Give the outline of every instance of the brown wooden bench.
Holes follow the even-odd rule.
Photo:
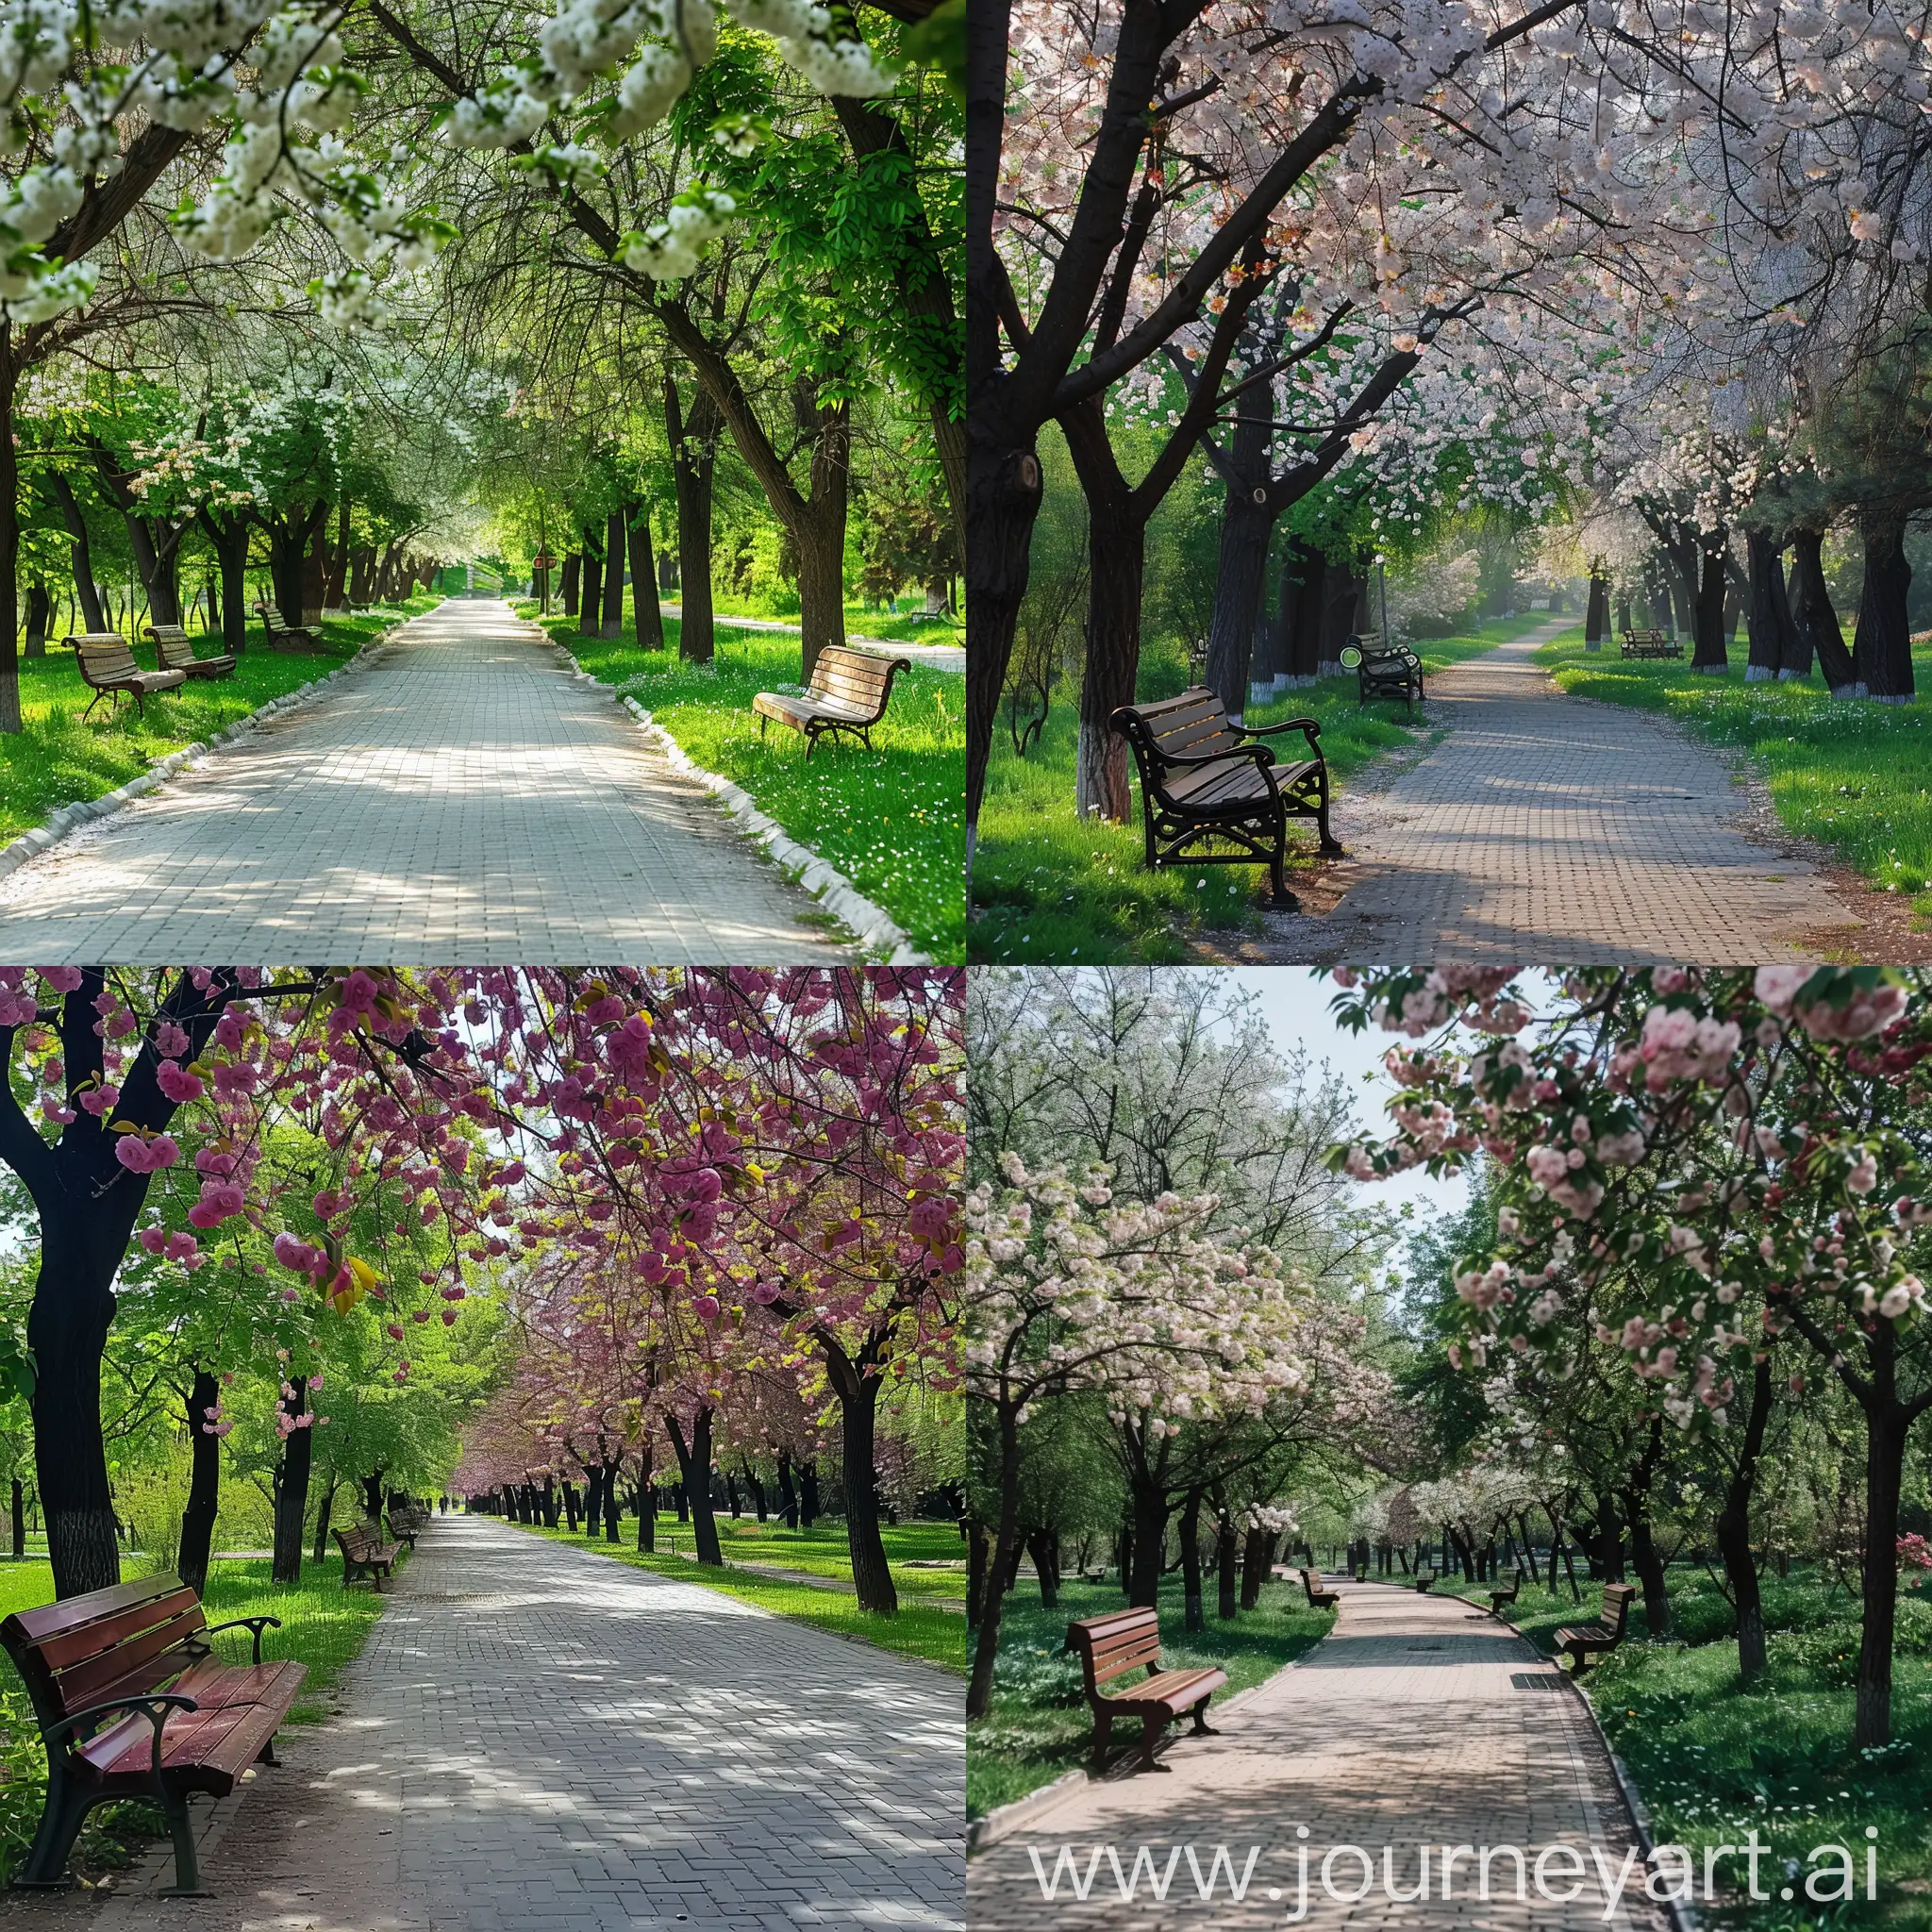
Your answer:
[[[238,660],[233,655],[219,655],[204,658],[196,657],[186,628],[176,625],[150,625],[144,627],[146,636],[157,643],[158,666],[164,671],[178,670],[190,678],[219,679],[231,675]]]
[[[266,641],[273,647],[287,649],[306,649],[318,642],[321,635],[319,627],[289,624],[278,607],[266,601],[258,601],[255,607],[262,620]]]
[[[1338,857],[1343,850],[1328,829],[1330,789],[1316,720],[1302,717],[1253,730],[1235,724],[1212,691],[1196,685],[1169,700],[1115,709],[1109,726],[1125,738],[1134,754],[1141,783],[1146,867],[1261,862],[1269,865],[1275,904],[1299,909],[1284,877],[1289,817],[1312,817],[1318,822],[1321,853]],[[1251,741],[1292,730],[1305,734],[1308,758],[1278,764],[1271,747]],[[1232,853],[1202,850],[1218,840],[1237,847]]]
[[[1310,1608],[1333,1607],[1340,1600],[1339,1593],[1322,1589],[1313,1570],[1304,1567],[1299,1573]]]
[[[1661,628],[1649,627],[1628,629],[1621,635],[1620,655],[1626,658],[1682,658],[1683,644]]]
[[[847,646],[827,646],[820,651],[803,696],[760,692],[754,696],[753,708],[759,715],[761,738],[770,720],[778,722],[805,734],[808,758],[821,735],[844,731],[858,737],[870,751],[870,728],[883,719],[896,674],[910,669],[909,659],[884,658]]]
[[[1357,670],[1358,686],[1358,708],[1372,699],[1401,697],[1409,708],[1424,696],[1421,659],[1406,646],[1384,642],[1377,632],[1352,635],[1339,656],[1342,666]]]
[[[1554,1641],[1558,1650],[1571,1657],[1574,1674],[1580,1674],[1588,1668],[1591,1652],[1607,1653],[1620,1645],[1624,1639],[1630,1604],[1637,1592],[1635,1585],[1607,1583],[1603,1590],[1603,1602],[1599,1621],[1591,1624],[1557,1628]]]
[[[10,1615],[0,1625],[0,1640],[28,1690],[48,1757],[48,1791],[35,1840],[14,1884],[52,1890],[67,1883],[66,1859],[88,1811],[106,1801],[151,1797],[161,1807],[174,1841],[176,1881],[167,1895],[199,1895],[199,1874],[186,1801],[192,1791],[225,1797],[256,1761],[274,1764],[273,1738],[299,1691],[307,1667],[296,1661],[262,1662],[261,1630],[280,1624],[273,1615],[245,1618],[209,1626],[194,1591],[165,1573]],[[208,1641],[216,1632],[239,1627],[252,1630],[255,1655],[249,1666],[226,1664]]]
[[[1156,1764],[1154,1751],[1169,1722],[1191,1709],[1194,1735],[1213,1735],[1205,1718],[1210,1695],[1229,1680],[1220,1668],[1161,1671],[1158,1614],[1151,1607],[1137,1607],[1069,1624],[1065,1646],[1081,1657],[1084,1687],[1095,1722],[1092,1768],[1097,1774],[1105,1765],[1115,1716],[1139,1715],[1142,1721],[1139,1769],[1148,1771],[1166,1769]],[[1105,1688],[1142,1665],[1148,1674],[1145,1679],[1118,1691]]]
[[[1505,1608],[1514,1607],[1525,1579],[1525,1573],[1520,1567],[1515,1573],[1513,1582],[1505,1589],[1492,1591],[1489,1593],[1491,1613],[1500,1617]]]
[[[342,1556],[344,1587],[366,1574],[377,1592],[381,1592],[383,1576],[391,1574],[400,1545],[393,1543],[384,1544],[366,1527],[355,1525],[345,1529],[333,1529],[332,1534]]]
[[[1417,1572],[1412,1586],[1417,1592],[1426,1592],[1437,1578],[1438,1573],[1433,1570]]]
[[[413,1554],[417,1539],[428,1525],[429,1518],[427,1512],[410,1505],[391,1506],[387,1513],[387,1521],[390,1531],[399,1543],[405,1543]]]
[[[123,693],[133,695],[139,715],[144,716],[144,696],[174,689],[186,682],[186,675],[178,670],[146,671],[137,662],[127,641],[117,633],[84,633],[70,635],[63,641],[75,649],[82,679],[96,694],[83,712],[83,723],[103,696],[112,695],[116,702]]]

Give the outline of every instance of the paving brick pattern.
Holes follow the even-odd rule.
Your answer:
[[[1342,1585],[1337,1626],[1314,1651],[1217,1722],[1217,1738],[1180,1737],[1163,1756],[1168,1771],[1075,1786],[1074,1795],[970,1860],[967,1920],[974,1932],[1252,1932],[1284,1924],[1299,1906],[1299,1847],[1309,1847],[1307,1927],[1402,1927],[1413,1932],[1668,1932],[1659,1908],[1641,1897],[1641,1873],[1611,1914],[1589,1850],[1593,1841],[1617,1872],[1635,1840],[1607,1754],[1571,1690],[1546,1682],[1551,1669],[1521,1637],[1471,1604],[1388,1585]],[[1057,1900],[1045,1902],[1028,1851],[1037,1848],[1050,1876],[1062,1845],[1073,1846],[1083,1871],[1094,1846],[1116,1846],[1126,1874],[1143,1843],[1163,1869],[1174,1847],[1191,1845],[1204,1877],[1213,1873],[1213,1848],[1225,1844],[1239,1874],[1252,1846],[1262,1848],[1243,1900],[1233,1902],[1224,1867],[1206,1902],[1183,1855],[1165,1903],[1152,1904],[1143,1870],[1137,1901],[1126,1904],[1104,1857],[1087,1902],[1075,1903],[1064,1878]],[[1359,1904],[1341,1905],[1324,1895],[1319,1875],[1330,1847],[1362,1846],[1374,1861],[1374,1886]],[[1558,1905],[1537,1896],[1535,1858],[1550,1845],[1574,1846],[1591,1874],[1575,1902]],[[1442,1897],[1441,1847],[1519,1846],[1532,1874],[1518,1903],[1513,1860],[1500,1854],[1491,1861],[1491,1900],[1480,1899],[1474,1854],[1453,1864],[1450,1898]],[[1391,1904],[1383,1885],[1384,1846],[1397,1892],[1414,1892],[1422,1842],[1433,1846],[1429,1900]],[[1341,1853],[1331,1867],[1335,1890],[1350,1893],[1363,1882],[1360,1860]],[[1547,1865],[1548,1890],[1560,1895],[1572,1883],[1561,1853]]]
[[[679,1926],[738,1932],[955,1931],[962,1925],[963,1731],[961,1682],[949,1674],[478,1517],[437,1520],[395,1586],[393,1599],[341,1686],[341,1714],[321,1728],[284,1731],[281,1769],[261,1769],[242,1795],[218,1807],[205,1841],[204,1880],[217,1896],[193,1903],[154,1898],[169,1869],[158,1852],[94,1921],[90,1932],[669,1932]]]
[[[774,963],[847,958],[850,941],[800,922],[816,905],[761,856],[703,788],[672,771],[609,693],[571,676],[554,647],[498,601],[452,601],[404,627],[372,664],[340,677],[324,696],[230,745],[120,813],[85,827],[0,882],[0,959],[21,962],[333,959],[371,963]]]
[[[1271,916],[1263,952],[1271,959],[1324,963],[1445,958],[1497,963],[1605,963],[1649,959],[1740,964],[1801,957],[1799,936],[1858,923],[1831,897],[1814,866],[1750,840],[1732,823],[1744,801],[1723,760],[1649,713],[1565,696],[1534,661],[1536,646],[1570,624],[1564,619],[1428,678],[1426,722],[1449,727],[1445,740],[1381,792],[1343,794],[1337,828],[1363,873],[1327,917]]]

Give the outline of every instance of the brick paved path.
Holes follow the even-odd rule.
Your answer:
[[[1857,923],[1833,900],[1809,862],[1783,857],[1727,824],[1745,801],[1718,757],[1643,711],[1564,696],[1533,659],[1537,646],[1572,624],[1564,618],[1428,678],[1427,723],[1450,727],[1447,739],[1381,792],[1342,792],[1337,830],[1364,873],[1328,917],[1271,916],[1263,958],[1317,963],[1442,958],[1501,963],[1601,963],[1643,958],[1736,964],[1795,957],[1798,934]]]
[[[261,1769],[243,1795],[218,1807],[204,1857],[204,1881],[217,1896],[195,1903],[153,1898],[169,1867],[158,1852],[89,1928],[95,1932],[668,1932],[678,1924],[722,1932],[959,1927],[964,1757],[960,1679],[483,1518],[454,1516],[433,1524],[341,1689],[342,1714],[323,1727],[285,1730],[280,1770]]]
[[[1074,1796],[972,1858],[968,1874],[968,1921],[974,1932],[1256,1932],[1280,1924],[1299,1907],[1298,1848],[1308,1846],[1308,1927],[1483,1928],[1483,1932],[1665,1932],[1662,1913],[1641,1895],[1627,1892],[1609,1920],[1590,1848],[1599,1844],[1614,1874],[1635,1842],[1607,1755],[1569,1689],[1545,1682],[1552,1669],[1505,1625],[1469,1604],[1392,1586],[1343,1584],[1337,1627],[1314,1651],[1227,1714],[1216,1739],[1179,1739],[1164,1756],[1169,1772],[1074,1787]],[[1238,1874],[1253,1846],[1261,1848],[1243,1901],[1233,1903],[1224,1866],[1206,1902],[1182,1853],[1165,1905],[1152,1905],[1143,1867],[1137,1903],[1124,1905],[1105,1854],[1087,1903],[1075,1903],[1063,1877],[1055,1902],[1044,1902],[1028,1851],[1037,1848],[1051,1877],[1061,1845],[1073,1846],[1083,1873],[1095,1846],[1114,1845],[1128,1874],[1142,1843],[1161,1869],[1174,1847],[1192,1845],[1204,1879],[1213,1874],[1214,1847],[1226,1845]],[[1324,1894],[1319,1874],[1330,1847],[1363,1846],[1374,1860],[1374,1887],[1361,1903],[1344,1907]],[[1539,1900],[1533,1879],[1538,1853],[1554,1843],[1576,1847],[1591,1876],[1574,1904]],[[1478,1900],[1474,1854],[1452,1866],[1453,1897],[1442,1898],[1441,1847],[1519,1846],[1529,1865],[1525,1903],[1516,1903],[1515,1863],[1500,1854],[1491,1863],[1492,1899]],[[1415,1891],[1419,1843],[1433,1845],[1429,1901],[1391,1905],[1383,1887],[1382,1848],[1389,1845],[1395,1890]],[[1362,1882],[1361,1861],[1343,1852],[1331,1868],[1335,1890],[1352,1893]],[[1559,1854],[1547,1866],[1548,1890],[1561,1895],[1574,1881]]]
[[[345,675],[324,696],[234,743],[118,814],[86,826],[0,882],[0,960],[156,962],[177,958],[400,963],[761,963],[841,958],[843,942],[797,922],[816,905],[765,860],[702,788],[672,772],[609,694],[567,675],[555,649],[496,601],[452,601],[408,625],[371,666]]]

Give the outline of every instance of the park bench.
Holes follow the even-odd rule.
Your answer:
[[[1437,1578],[1438,1573],[1432,1569],[1427,1571],[1420,1571],[1416,1574],[1413,1584],[1414,1590],[1419,1592],[1426,1592]]]
[[[104,696],[133,695],[139,715],[144,716],[144,696],[176,688],[186,682],[185,674],[177,670],[146,671],[135,660],[129,642],[117,633],[81,633],[68,636],[64,641],[75,649],[83,681],[97,693],[83,712],[83,722]]]
[[[762,691],[755,695],[752,708],[759,715],[761,738],[772,719],[801,732],[806,738],[806,754],[808,758],[820,735],[846,731],[859,738],[870,751],[870,728],[883,719],[896,674],[911,669],[908,658],[889,658],[846,646],[826,646],[820,652],[802,697]]]
[[[227,1796],[255,1762],[275,1763],[272,1741],[307,1675],[299,1661],[263,1662],[260,1633],[281,1622],[274,1616],[249,1617],[209,1626],[196,1593],[173,1574],[160,1574],[8,1616],[0,1625],[0,1641],[25,1682],[48,1757],[47,1794],[34,1843],[13,1883],[49,1890],[66,1884],[66,1860],[87,1813],[100,1803],[151,1797],[160,1806],[174,1840],[175,1883],[167,1895],[198,1895],[200,1875],[185,1802],[191,1791]],[[255,1656],[248,1666],[225,1664],[212,1650],[211,1636],[240,1626],[253,1632]]]
[[[1139,1768],[1146,1772],[1163,1768],[1155,1763],[1154,1751],[1169,1722],[1191,1709],[1194,1735],[1213,1735],[1205,1718],[1210,1695],[1228,1681],[1225,1672],[1218,1668],[1161,1671],[1158,1614],[1152,1607],[1135,1607],[1068,1624],[1065,1648],[1080,1654],[1084,1687],[1095,1722],[1092,1771],[1104,1770],[1115,1716],[1139,1715],[1142,1721]],[[1144,1680],[1116,1691],[1105,1688],[1142,1665],[1149,1673]]]
[[[389,1530],[399,1543],[406,1543],[413,1554],[417,1539],[428,1525],[429,1519],[427,1513],[412,1505],[391,1506],[387,1513]]]
[[[145,626],[146,635],[157,644],[159,668],[164,671],[181,671],[188,678],[219,679],[231,675],[238,660],[233,655],[218,655],[204,658],[196,657],[185,627],[175,625],[151,625]]]
[[[1237,725],[1210,689],[1196,686],[1169,700],[1115,708],[1108,722],[1133,750],[1141,782],[1146,867],[1261,862],[1269,865],[1275,904],[1299,909],[1284,877],[1289,817],[1312,817],[1318,822],[1320,852],[1338,857],[1343,850],[1329,829],[1330,789],[1316,720],[1300,717],[1259,729]],[[1309,755],[1305,760],[1278,764],[1271,747],[1251,741],[1292,730],[1303,732]],[[1217,839],[1239,848],[1232,853],[1198,849]]]
[[[1374,698],[1401,698],[1408,706],[1424,697],[1421,659],[1406,646],[1384,642],[1377,632],[1352,635],[1339,656],[1342,666],[1357,670],[1358,686],[1358,708]]]
[[[1635,628],[1624,631],[1620,645],[1621,656],[1626,658],[1681,658],[1683,653],[1682,643],[1661,628]]]
[[[261,617],[267,642],[273,647],[287,649],[302,649],[310,647],[320,641],[320,629],[316,626],[291,625],[288,623],[279,608],[266,601],[259,601],[255,607]]]
[[[1525,1579],[1524,1572],[1520,1568],[1515,1573],[1513,1580],[1506,1589],[1491,1591],[1490,1595],[1490,1607],[1492,1614],[1500,1617],[1505,1608],[1514,1607]]]
[[[1299,1573],[1310,1608],[1329,1608],[1340,1602],[1339,1593],[1322,1588],[1313,1571],[1308,1568],[1302,1568]]]
[[[1591,1652],[1607,1652],[1619,1646],[1624,1640],[1630,1604],[1636,1593],[1636,1586],[1624,1584],[1608,1584],[1604,1587],[1602,1609],[1598,1623],[1557,1629],[1554,1641],[1558,1650],[1571,1656],[1574,1674],[1580,1674],[1588,1668]]]
[[[366,1527],[356,1525],[346,1529],[336,1528],[331,1532],[343,1558],[343,1582],[345,1587],[365,1573],[377,1592],[381,1592],[383,1576],[391,1574],[400,1545],[393,1543],[384,1544]]]

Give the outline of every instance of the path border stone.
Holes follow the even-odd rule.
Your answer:
[[[5,877],[83,825],[116,813],[215,750],[257,729],[271,719],[311,703],[331,682],[357,668],[391,641],[395,633],[427,611],[400,618],[371,638],[332,671],[258,707],[204,741],[198,741],[151,762],[150,769],[98,797],[61,808],[0,849],[0,877]]]

